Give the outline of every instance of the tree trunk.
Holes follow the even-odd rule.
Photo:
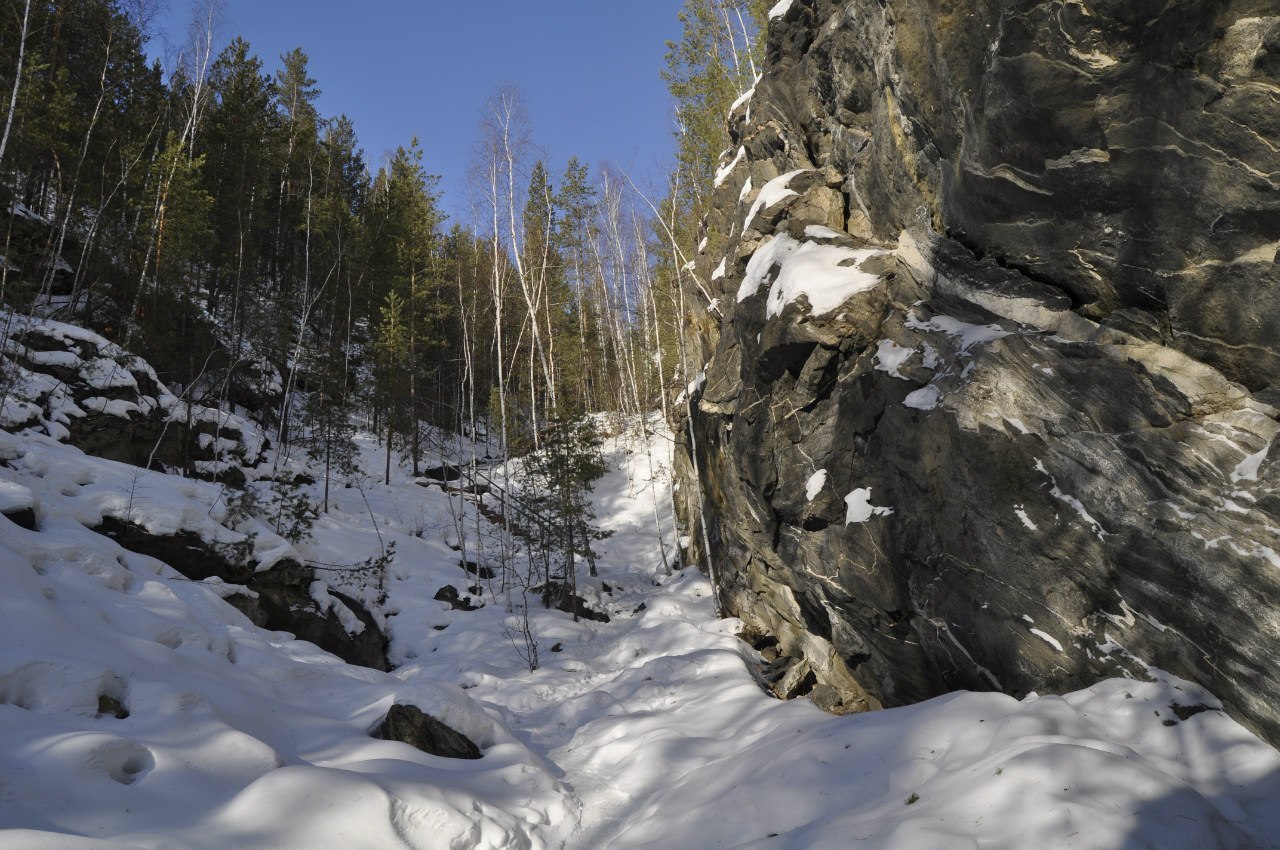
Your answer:
[[[416,299],[417,295],[416,268],[411,268],[409,307],[410,362],[409,367],[410,414],[412,467],[414,477],[420,476],[420,438],[419,407],[417,385],[417,364]]]
[[[387,420],[385,463],[384,484],[390,486],[390,481],[392,444],[393,432],[391,422],[391,417],[388,411]]]
[[[3,159],[8,144],[19,93],[25,54],[25,48],[28,36],[31,0],[26,0],[19,40],[18,53],[13,87],[11,94],[9,109],[3,133],[0,137],[0,168],[2,168]]]

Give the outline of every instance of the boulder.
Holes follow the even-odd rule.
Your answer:
[[[382,723],[372,732],[375,738],[406,743],[425,753],[446,758],[463,759],[478,759],[483,756],[477,745],[465,736],[412,705],[395,704],[391,707]]]
[[[433,598],[438,601],[447,602],[452,610],[473,611],[477,610],[481,607],[473,603],[469,597],[462,597],[456,587],[449,585],[444,585],[434,594]]]

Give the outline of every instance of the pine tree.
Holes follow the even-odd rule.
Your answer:
[[[568,601],[577,620],[577,563],[586,562],[590,576],[597,576],[595,544],[611,535],[594,525],[595,513],[590,497],[594,484],[607,470],[601,452],[603,439],[592,417],[555,415],[549,421],[538,451],[526,457],[525,464],[531,485],[521,504],[525,524],[536,533],[535,557],[542,569],[543,602],[546,607]]]
[[[677,174],[684,191],[675,195],[682,203],[682,215],[696,223],[706,210],[716,165],[729,144],[726,126],[727,113],[738,96],[753,86],[762,55],[767,6],[765,0],[686,0],[678,18],[684,26],[680,42],[667,42],[666,65],[662,75],[675,102],[677,127]]]
[[[599,317],[591,298],[592,286],[590,253],[591,225],[594,214],[595,191],[590,182],[588,167],[576,158],[569,159],[556,197],[560,215],[557,224],[556,240],[563,264],[565,287],[569,303],[564,311],[566,328],[560,346],[564,352],[559,370],[562,389],[560,396],[562,409],[568,412],[588,412],[596,409],[596,388],[603,383],[605,362],[592,351],[598,335]]]
[[[206,152],[205,187],[214,200],[211,215],[213,241],[208,273],[206,307],[231,332],[233,353],[241,350],[249,314],[261,292],[258,285],[261,256],[268,239],[271,218],[267,204],[270,167],[268,143],[275,123],[273,82],[263,74],[261,60],[250,54],[248,42],[236,37],[213,64],[210,82],[214,97],[201,147]]]
[[[406,307],[404,300],[394,288],[387,292],[384,305],[380,311],[380,321],[375,332],[376,367],[375,372],[375,401],[384,416],[386,438],[384,483],[390,484],[391,457],[395,433],[405,433],[408,427],[405,401],[407,394],[407,376],[409,361],[409,333],[405,315]]]

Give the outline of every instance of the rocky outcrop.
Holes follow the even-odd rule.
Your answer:
[[[1280,16],[1269,0],[1166,4],[1126,0],[981,2],[793,0],[770,25],[766,67],[753,95],[736,109],[698,272],[715,300],[690,316],[707,364],[694,386],[682,470],[693,552],[709,551],[724,606],[770,640],[776,689],[840,711],[904,704],[958,688],[1027,692],[1065,690],[1153,665],[1205,684],[1240,718],[1276,743],[1280,732],[1280,439]]]
[[[259,627],[292,633],[297,639],[310,642],[350,663],[382,670],[390,669],[387,659],[388,640],[371,614],[356,600],[322,584],[313,569],[287,558],[259,571],[252,562],[240,562],[228,552],[192,532],[182,531],[167,535],[152,534],[137,524],[106,516],[95,531],[110,537],[126,549],[158,559],[193,581],[214,581],[210,586]]]
[[[258,426],[226,411],[187,403],[171,394],[148,363],[93,332],[71,325],[0,312],[0,379],[5,397],[0,426],[9,431],[32,429],[72,443],[88,454],[147,468],[180,470],[192,476],[243,484],[241,468],[256,465],[266,443]]]

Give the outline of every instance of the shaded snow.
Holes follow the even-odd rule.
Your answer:
[[[941,398],[941,391],[935,386],[931,384],[907,394],[902,404],[909,408],[927,411],[936,408]]]
[[[878,343],[875,361],[875,368],[880,371],[886,372],[892,376],[901,379],[906,379],[899,370],[905,365],[916,352],[913,348],[900,346],[891,339],[883,339]]]
[[[1074,496],[1063,491],[1059,486],[1055,477],[1048,472],[1042,461],[1037,460],[1036,465],[1037,471],[1049,478],[1051,486],[1049,495],[1072,508],[1075,513],[1090,527],[1095,535],[1101,540],[1108,534],[1099,522],[1092,517],[1082,502]]]
[[[1057,639],[1045,632],[1037,628],[1031,628],[1030,632],[1053,647],[1057,652],[1063,652],[1063,646]]]
[[[873,506],[870,501],[871,493],[871,488],[859,488],[846,495],[845,500],[847,505],[846,526],[853,523],[863,523],[875,516],[888,516],[893,514],[893,507]]]
[[[994,324],[977,325],[944,315],[935,316],[925,322],[912,315],[903,323],[906,328],[939,332],[958,338],[960,351],[966,354],[975,346],[996,341],[1013,334]]]
[[[717,188],[724,183],[740,163],[744,161],[746,157],[745,147],[740,146],[737,151],[733,159],[728,163],[717,170],[714,181],[714,187]]]
[[[1257,452],[1248,456],[1235,467],[1230,476],[1233,483],[1245,480],[1252,481],[1257,481],[1259,471],[1271,448],[1271,444],[1269,443]]]

